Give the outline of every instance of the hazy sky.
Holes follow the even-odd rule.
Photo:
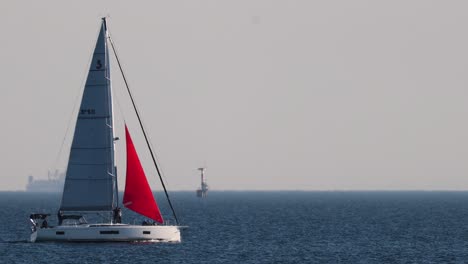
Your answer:
[[[45,178],[49,169],[65,167],[72,131],[68,132],[65,148],[56,163],[57,156],[69,123],[74,127],[76,114],[73,110],[82,90],[102,15],[110,15],[109,27],[168,184],[170,190],[195,190],[199,183],[197,167],[206,165],[208,182],[212,189],[223,190],[261,189],[314,190],[373,189],[468,189],[468,21],[466,1],[347,1],[240,0],[230,1],[1,1],[0,6],[1,47],[0,52],[1,90],[0,102],[1,140],[0,157],[1,163],[0,190],[23,190],[29,175]],[[113,85],[119,103],[115,102],[116,134],[123,139],[122,115],[129,124],[154,188],[159,189],[127,98],[118,71],[113,71]],[[124,141],[117,144],[120,188],[124,185]]]

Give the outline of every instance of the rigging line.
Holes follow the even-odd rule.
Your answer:
[[[54,163],[53,166],[53,167],[57,169],[58,163],[61,156],[69,130],[70,130],[71,122],[73,118],[73,113],[74,115],[75,111],[79,97],[80,93],[78,93],[74,100],[75,102],[71,112],[69,116],[70,116],[68,121],[65,133],[58,153]]]
[[[133,106],[136,114],[146,142],[148,147],[154,164],[159,177],[166,196],[176,222],[179,226],[179,222],[172,204],[170,199],[160,171],[158,166],[156,162],[155,156],[153,152],[147,136],[143,126],[142,121],[134,100],[124,73],[118,56],[112,39],[109,33],[109,38],[113,52],[116,58],[117,63],[121,72],[122,76],[128,92]]]
[[[161,177],[166,181],[166,185],[168,185],[170,187],[169,185],[170,185],[165,176],[163,166],[164,165],[160,164],[159,167],[161,167],[160,174],[161,172]],[[149,143],[150,144],[152,149],[154,149],[154,147],[151,141],[151,139],[148,139]],[[161,160],[159,159],[157,154],[155,154],[156,160]],[[173,189],[171,188],[168,189]]]
[[[126,123],[126,118],[122,109],[124,108],[122,106],[119,99],[119,95],[114,91],[113,97],[115,98],[115,101],[117,105],[118,113],[120,114],[122,119],[123,119],[124,123]]]
[[[75,95],[74,104],[68,120],[67,127],[57,156],[54,163],[53,164],[53,168],[57,169],[58,163],[65,144],[66,138],[70,130],[70,127],[72,122],[70,121],[75,120],[73,116],[76,111],[76,107],[77,107],[79,100],[81,94],[82,96],[82,91],[83,91],[87,80],[88,72],[88,68],[91,63],[93,55],[92,52],[88,59],[88,63],[86,64],[85,69],[83,72],[85,72],[85,75],[83,79],[82,77],[82,82],[80,86],[79,87],[77,94]],[[98,33],[99,35],[99,30]]]
[[[106,123],[110,120],[110,124],[111,125],[107,124],[111,129],[112,133],[111,144],[113,152],[111,156],[112,162],[110,170],[112,173],[113,171],[112,180],[114,184],[112,192],[113,201],[113,209],[119,208],[119,200],[118,179],[118,175],[115,158],[116,149],[115,134],[114,114],[112,97],[116,95],[112,91],[112,85],[110,76],[111,74],[109,50],[108,36],[106,19],[103,17],[104,37],[104,43],[105,69],[105,78],[109,88],[107,100],[110,99],[109,106],[110,111],[111,119],[106,121]],[[112,215],[111,213],[111,223],[112,221]],[[113,198],[115,194],[115,199]],[[114,206],[115,201],[115,208]]]
[[[126,118],[124,113],[123,108],[120,102],[118,93],[117,93],[115,89],[114,90],[113,97],[115,100],[117,106],[118,112],[123,120],[124,125],[126,122]],[[116,173],[115,177],[117,183],[119,172],[118,174],[117,169],[116,167],[116,169]],[[118,185],[116,182],[116,187],[117,197],[118,195],[119,192]],[[115,147],[116,149],[116,141],[114,141],[114,148],[115,152],[114,153],[116,152]],[[119,206],[119,199],[117,198],[117,206]],[[115,122],[116,116],[114,113],[114,121]],[[114,127],[117,125],[114,123]],[[115,160],[115,156],[114,154],[114,158]],[[114,137],[116,136],[115,134]],[[114,108],[115,110],[115,107]]]

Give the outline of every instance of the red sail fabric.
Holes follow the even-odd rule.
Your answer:
[[[125,124],[126,136],[127,162],[126,183],[123,200],[124,206],[142,215],[161,223],[163,223],[163,219],[155,200],[142,167],[133,143],[127,127]]]

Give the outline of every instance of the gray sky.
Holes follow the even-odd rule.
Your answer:
[[[384,189],[468,189],[468,21],[466,1],[292,1],[241,0],[229,1],[3,1],[0,5],[0,29],[2,42],[0,51],[1,91],[0,102],[1,140],[0,157],[1,161],[0,190],[23,190],[29,174],[45,179],[48,169],[64,168],[70,139],[57,164],[56,159],[69,122],[74,126],[76,114],[72,112],[85,79],[101,16],[110,15],[109,26],[127,75],[171,190],[194,190],[198,185],[198,167],[206,164],[208,181],[213,190],[267,189],[303,190]],[[114,71],[113,85],[120,104],[115,103],[117,134],[123,139],[122,112],[130,126],[151,183],[159,189],[146,154],[125,94],[121,77]],[[124,182],[124,141],[118,144],[120,189]]]

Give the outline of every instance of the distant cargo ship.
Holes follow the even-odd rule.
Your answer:
[[[49,171],[47,179],[34,179],[33,175],[28,177],[28,182],[26,186],[26,191],[31,192],[62,192],[64,184],[65,174],[64,172],[55,171],[52,175]]]

